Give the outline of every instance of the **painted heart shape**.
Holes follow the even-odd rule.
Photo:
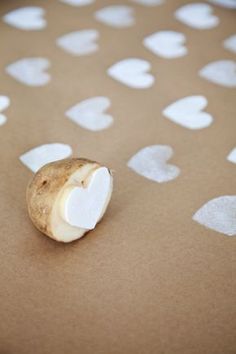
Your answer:
[[[223,43],[224,48],[225,48],[233,52],[234,53],[236,53],[236,34],[234,35],[233,35],[226,39]]]
[[[62,214],[65,219],[70,225],[78,227],[89,230],[93,229],[102,216],[108,200],[109,198],[111,187],[111,177],[109,172],[106,167],[99,168],[93,173],[87,188],[81,187],[72,187],[68,194],[64,204]]]
[[[219,23],[219,18],[216,16],[212,14],[213,10],[213,9],[210,5],[203,3],[191,3],[193,4],[188,4],[183,6],[176,11],[175,14],[175,18],[179,20],[181,22],[193,28],[200,29],[208,29],[216,27]]]
[[[89,5],[95,2],[95,0],[59,0],[62,2],[69,5],[74,6],[84,6]]]
[[[236,87],[236,62],[235,62],[231,60],[219,60],[221,61],[216,61],[208,64],[199,71],[199,75],[203,78],[213,83],[223,86],[227,87],[232,88]]]
[[[30,7],[23,7],[12,11],[3,16],[3,21],[7,24],[22,30],[40,30],[46,27],[46,21],[43,17],[45,13],[44,9],[40,7],[28,6]]]
[[[113,117],[109,115],[104,113],[110,106],[111,104],[110,100],[106,97],[94,97],[85,100],[79,103],[72,107],[66,112],[66,116],[70,118],[74,122],[86,129],[93,131],[100,131],[108,128],[113,122]]]
[[[165,58],[169,59],[174,58],[181,57],[187,54],[187,49],[184,45],[184,44],[186,40],[185,35],[179,32],[171,31],[161,31],[153,34],[145,38],[143,42],[144,46],[156,55]]]
[[[227,160],[229,161],[236,164],[236,146],[234,149],[233,148],[229,154],[228,153]]]
[[[99,21],[107,25],[117,28],[124,28],[132,26],[135,22],[134,17],[134,11],[132,7],[124,5],[111,5],[113,6],[108,6],[103,8],[99,10],[95,13],[95,18]]]
[[[148,6],[154,6],[163,4],[165,0],[131,0],[134,2],[141,5]]]
[[[232,9],[236,9],[236,0],[207,0],[210,2],[215,5],[217,5],[227,8]]]
[[[21,162],[31,170],[31,171],[36,172],[43,166],[48,163],[59,160],[69,157],[72,154],[72,150],[70,146],[65,144],[57,143],[53,143],[49,144],[46,144],[38,146],[20,156],[19,158]]]
[[[166,145],[151,145],[153,146],[148,146],[140,150],[128,161],[127,166],[138,174],[151,180],[160,183],[166,182],[170,181],[174,179],[180,174],[180,170],[177,166],[166,163],[173,155],[173,151],[171,147]]]
[[[6,72],[15,79],[20,82],[26,85],[31,86],[36,86],[34,87],[46,85],[50,80],[50,75],[45,72],[48,68],[50,64],[49,60],[42,58],[23,58],[11,64],[6,67]]]
[[[7,119],[5,115],[1,114],[1,112],[8,108],[10,104],[10,100],[9,97],[1,95],[0,96],[0,125],[3,125],[6,121]]]
[[[207,113],[202,111],[207,105],[207,99],[203,96],[188,96],[176,101],[167,107],[163,111],[163,115],[175,123],[187,128],[195,130],[205,128],[210,125],[213,121],[213,117]]]
[[[69,33],[60,37],[56,40],[57,45],[64,50],[69,53],[76,56],[80,56],[92,54],[98,50],[98,45],[96,42],[99,37],[99,33],[97,30],[91,29],[86,29],[88,30],[83,30]]]
[[[132,88],[141,89],[148,88],[152,86],[155,80],[153,76],[147,72],[152,68],[149,62],[145,60],[136,58],[129,58],[123,60],[116,63],[107,70],[108,75],[114,79]]]
[[[236,196],[230,195],[232,196],[221,196],[213,199],[209,201],[200,208],[193,216],[193,220],[204,226],[213,230],[224,234],[228,236],[236,236]]]

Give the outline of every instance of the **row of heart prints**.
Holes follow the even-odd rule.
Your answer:
[[[172,181],[180,175],[180,169],[176,166],[167,163],[173,154],[173,149],[166,145],[154,145],[144,147],[131,157],[127,164],[128,168],[150,181],[161,183]],[[217,197],[205,203],[193,216],[193,220],[211,229],[228,236],[236,236],[236,196],[228,195]],[[205,129],[213,123],[214,119],[212,115],[204,111],[208,103],[207,98],[203,95],[186,96],[170,104],[161,112],[165,118],[187,129],[194,130]],[[85,129],[96,132],[109,128],[113,123],[113,117],[106,112],[111,105],[110,98],[97,96],[76,103],[65,112],[66,117]],[[112,79],[116,81],[118,85],[128,86],[131,90],[147,90],[154,84],[155,78],[152,74],[151,64],[143,58],[126,58],[111,64],[106,73]],[[208,0],[209,4],[205,3],[193,3],[185,5],[177,9],[173,16],[180,22],[197,30],[206,30],[219,26],[220,20],[214,13],[213,5],[218,5],[230,9],[236,9],[236,0]],[[7,74],[22,84],[32,87],[38,87],[46,85],[51,80],[50,69],[50,62],[47,58],[37,57],[26,57],[11,63],[5,68]],[[144,38],[142,44],[156,56],[171,60],[188,55],[188,50],[184,33],[168,30],[152,33]],[[100,9],[94,13],[94,20],[117,29],[128,27],[135,25],[135,13],[131,2],[150,8],[150,12],[156,6],[161,6],[166,0],[130,0],[130,5],[112,5]],[[91,55],[99,50],[99,32],[95,29],[85,29],[65,34],[56,39],[56,45],[69,55],[78,56]],[[47,25],[47,18],[44,8],[31,6],[16,9],[4,15],[2,19],[6,24],[22,31],[34,31],[43,30]],[[73,153],[69,145],[58,143],[51,143],[38,146],[20,156],[21,162],[30,169],[35,172],[46,163],[68,157]],[[199,70],[198,75],[204,80],[208,80],[214,85],[223,86],[230,90],[236,87],[236,62],[232,60],[217,60],[207,64]],[[222,42],[224,49],[236,54],[236,34],[233,34]],[[69,6],[81,7],[90,5],[97,0],[58,0]],[[0,111],[4,112],[10,104],[10,98],[1,94],[0,99]],[[236,163],[236,146],[226,157],[229,163]],[[7,121],[6,114],[0,113],[0,125],[4,125]]]

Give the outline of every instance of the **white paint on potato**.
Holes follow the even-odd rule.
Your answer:
[[[89,230],[94,229],[97,223],[100,219],[103,214],[107,204],[107,202],[110,198],[111,188],[111,176],[108,169],[105,167],[100,167],[93,172],[90,180],[88,186],[85,187],[73,186],[68,190],[63,193],[66,193],[66,197],[62,198],[65,202],[63,204],[62,209],[62,213],[63,217],[70,225]]]

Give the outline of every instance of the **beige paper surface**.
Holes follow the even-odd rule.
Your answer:
[[[209,200],[219,196],[235,194],[236,165],[225,159],[236,143],[235,102],[235,89],[217,85],[198,77],[198,71],[209,62],[224,59],[235,60],[235,54],[223,48],[222,42],[235,32],[235,11],[211,5],[220,22],[217,27],[206,30],[194,29],[174,19],[174,11],[188,1],[174,0],[155,7],[143,6],[132,1],[97,1],[90,6],[73,7],[59,1],[2,1],[0,5],[1,16],[20,6],[41,6],[46,10],[47,28],[37,31],[22,31],[0,21],[0,94],[10,96],[11,105],[4,113],[8,121],[0,127],[1,160],[0,203],[1,232],[0,245],[0,354],[7,354],[178,354],[233,354],[236,350],[235,331],[235,240],[192,221],[193,214]],[[98,160],[115,170],[115,184],[113,197],[103,221],[83,239],[69,244],[60,244],[44,236],[34,228],[28,217],[25,199],[26,186],[33,173],[18,160],[21,154],[39,145],[54,142],[72,145],[74,155]],[[175,152],[170,162],[182,169],[179,177],[167,183],[158,184],[138,175],[126,166],[129,159],[141,148],[156,144],[170,145]],[[177,99],[191,95],[205,95],[208,100],[206,111],[214,117],[213,125],[205,129],[193,131],[173,123],[162,115],[162,110]],[[107,96],[112,102],[108,111],[114,118],[114,124],[108,129],[98,132],[92,132],[82,128],[65,117],[65,111],[78,102],[93,96]],[[109,77],[105,72],[112,64],[128,57],[141,58],[150,62],[155,81],[151,88],[138,90],[130,88]],[[43,87],[30,87],[16,81],[5,72],[5,66],[23,57],[45,57],[51,61],[50,73],[52,80]],[[148,35],[160,30],[172,30],[184,33],[187,39],[188,54],[180,58],[168,59],[157,57],[143,46],[142,41]],[[91,55],[75,57],[57,47],[55,41],[60,35],[82,29],[97,29],[100,34],[98,51]],[[132,6],[135,11],[135,26],[117,29],[95,21],[93,13],[107,4],[120,4]]]

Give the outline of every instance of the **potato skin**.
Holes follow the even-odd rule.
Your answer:
[[[52,209],[56,198],[58,194],[71,175],[86,164],[97,164],[97,162],[82,158],[69,158],[50,163],[43,166],[34,176],[27,188],[26,196],[28,208],[28,212],[31,219],[36,228],[51,238],[55,238],[51,228],[50,218]]]

